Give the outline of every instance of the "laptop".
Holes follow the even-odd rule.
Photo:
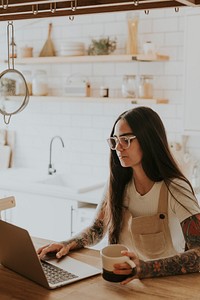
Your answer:
[[[101,273],[100,269],[91,266],[68,256],[63,257],[59,260],[55,258],[48,261],[41,261],[38,256],[30,236],[27,230],[1,220],[0,221],[0,263],[4,266],[25,277],[49,289],[53,289],[96,275]],[[52,275],[47,275],[48,271]]]

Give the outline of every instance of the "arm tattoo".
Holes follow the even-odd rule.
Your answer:
[[[141,268],[139,276],[140,278],[157,277],[174,275],[178,275],[197,272],[200,271],[200,250],[198,249],[194,249],[172,257],[150,261],[145,262],[143,261],[140,262],[140,268]]]
[[[78,249],[82,248],[86,246],[89,246],[97,244],[104,236],[106,232],[106,228],[104,220],[105,216],[105,208],[106,200],[105,200],[97,207],[97,211],[96,216],[92,224],[71,238],[71,239],[61,242],[66,245],[73,244],[73,248],[71,249]]]
[[[198,272],[200,271],[200,214],[198,214],[188,218],[181,223],[181,225],[185,239],[188,251],[179,254],[172,257],[150,261],[145,262],[140,260],[140,268],[141,268],[139,276],[140,278],[155,277],[184,274]]]
[[[185,238],[187,249],[191,249],[196,247],[200,247],[200,214],[196,214],[198,215],[194,215],[188,218],[181,223],[183,233]]]
[[[66,246],[67,245],[71,243],[74,242],[76,243],[76,249],[82,248],[85,246],[93,245],[98,243],[103,237],[104,235],[104,231],[103,220],[97,219],[95,219],[94,224],[93,222],[92,226],[88,227],[83,231],[82,231],[71,239],[64,242]]]

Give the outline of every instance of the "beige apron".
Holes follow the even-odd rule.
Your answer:
[[[148,260],[167,257],[177,254],[177,252],[174,248],[173,244],[168,223],[168,191],[164,182],[161,187],[158,206],[158,210],[156,214],[149,216],[133,217],[128,208],[124,208],[123,220],[122,229],[119,239],[119,243],[125,244],[128,248],[132,251],[141,259],[146,261]]]

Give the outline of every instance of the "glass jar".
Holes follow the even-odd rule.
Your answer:
[[[135,98],[136,96],[136,76],[134,75],[125,75],[123,76],[122,89],[122,96],[126,98]]]
[[[139,98],[150,99],[154,98],[153,97],[153,76],[149,75],[141,75],[140,77],[139,88],[138,90]]]
[[[32,95],[32,75],[31,71],[27,70],[23,71],[23,74],[26,81],[29,93],[29,95]]]
[[[23,77],[24,76],[28,89],[29,95],[32,95],[32,75],[31,71],[28,70],[24,70],[22,73]],[[25,90],[26,87],[25,86],[24,81],[21,81],[21,80],[17,82],[16,87],[16,94],[19,95],[25,95],[26,91]]]
[[[42,70],[37,70],[34,74],[32,82],[32,94],[35,96],[44,96],[48,95],[48,90],[47,75],[46,71]]]

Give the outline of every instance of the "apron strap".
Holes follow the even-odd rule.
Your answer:
[[[168,214],[168,190],[166,185],[164,181],[162,185],[163,186],[161,186],[159,199],[158,208],[158,213],[163,213]]]

